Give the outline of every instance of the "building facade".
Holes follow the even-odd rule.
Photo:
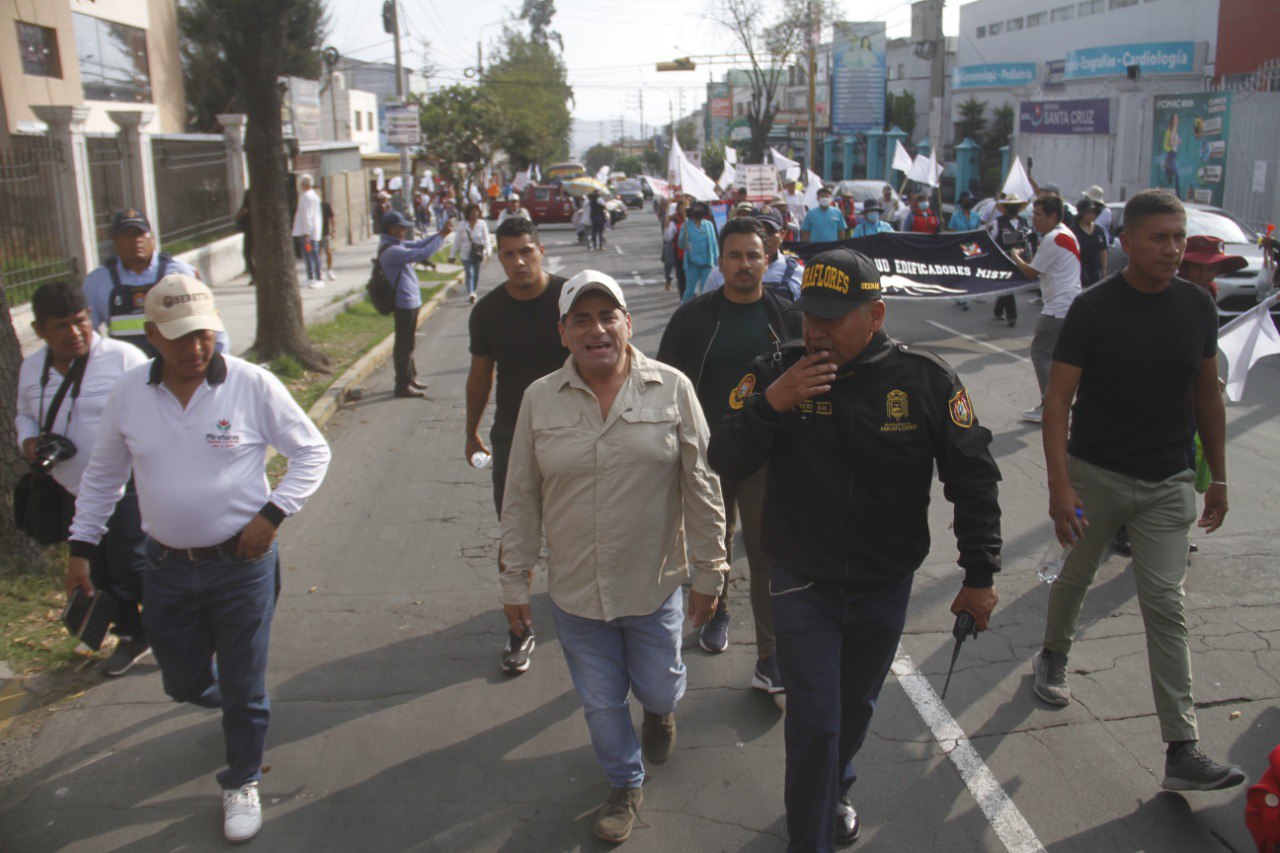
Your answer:
[[[85,130],[90,133],[115,133],[118,127],[107,112],[136,111],[149,118],[140,128],[147,133],[177,133],[185,129],[185,97],[178,39],[176,0],[41,0],[37,2],[0,1],[0,135],[45,133],[46,127],[33,108],[59,106],[87,108]]]

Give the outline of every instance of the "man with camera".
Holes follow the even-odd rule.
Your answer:
[[[65,540],[81,478],[88,461],[110,391],[124,372],[147,361],[139,348],[94,333],[88,305],[80,289],[66,282],[43,284],[32,297],[34,331],[47,345],[25,358],[19,372],[16,424],[19,446],[34,472],[49,474],[61,488],[62,506],[57,509],[60,538]],[[145,559],[137,496],[130,486],[115,507],[103,538],[88,556],[92,585],[105,591],[116,606],[111,631],[120,639],[102,671],[108,676],[121,676],[150,651],[139,613]]]

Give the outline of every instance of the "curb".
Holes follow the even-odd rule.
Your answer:
[[[376,370],[385,364],[392,354],[394,339],[394,331],[377,344],[335,380],[307,413],[318,428],[323,428],[341,407],[349,389],[365,379]],[[417,328],[421,327],[438,306],[462,280],[464,274],[458,273],[452,279],[445,282],[441,288],[423,307],[418,316]],[[335,305],[342,305],[355,298],[365,298],[362,291]]]

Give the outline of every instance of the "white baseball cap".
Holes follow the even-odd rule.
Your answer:
[[[602,292],[617,303],[618,307],[625,311],[627,307],[623,291],[614,278],[602,272],[594,270],[585,270],[571,277],[563,286],[558,303],[560,317],[567,316],[575,302],[584,294],[595,291]]]
[[[166,339],[174,340],[196,330],[224,331],[224,327],[214,303],[213,295],[207,286],[194,277],[182,274],[171,274],[164,277],[147,292],[143,308],[146,321],[154,323],[159,331]]]

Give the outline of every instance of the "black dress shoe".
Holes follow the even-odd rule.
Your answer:
[[[394,396],[398,398],[412,398],[425,399],[426,395],[421,391],[411,387],[407,387],[397,388],[394,392]]]
[[[425,391],[428,387],[427,383],[420,383],[415,379],[409,381],[409,387],[416,389]]]
[[[836,814],[835,840],[838,845],[848,845],[856,841],[859,833],[860,825],[857,813],[847,797],[841,797],[837,803]]]

